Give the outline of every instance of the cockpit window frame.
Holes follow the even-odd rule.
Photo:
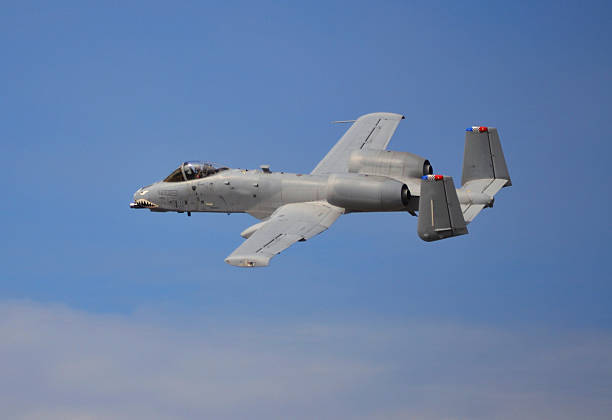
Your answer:
[[[182,165],[176,169],[162,181],[165,182],[172,183],[179,182],[184,182],[185,180],[184,174],[183,172]],[[180,181],[179,179],[175,179],[179,174],[180,176]]]
[[[216,167],[213,163],[198,161],[188,161],[183,163],[168,176],[162,182],[184,182],[198,179],[202,179],[228,169],[227,167]],[[185,167],[190,167],[195,170],[189,172],[194,172],[188,176],[185,170]],[[180,173],[180,179],[178,179]]]

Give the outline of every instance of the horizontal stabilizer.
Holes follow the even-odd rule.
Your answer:
[[[457,194],[452,177],[448,177],[437,175],[424,176],[421,182],[421,189],[419,203],[418,228],[418,236],[425,241],[434,241],[460,235],[467,234],[468,232],[461,210]]]

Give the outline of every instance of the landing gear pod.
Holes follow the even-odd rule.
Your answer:
[[[468,233],[465,221],[463,217],[457,194],[452,177],[448,177],[440,175],[429,175],[422,177],[421,186],[421,195],[419,200],[418,233],[419,237],[425,241],[435,241]]]

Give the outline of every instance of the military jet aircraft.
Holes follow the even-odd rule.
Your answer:
[[[343,214],[361,212],[381,212],[402,211],[418,217],[417,232],[424,241],[435,241],[468,233],[467,226],[483,208],[493,206],[494,196],[502,187],[511,186],[511,181],[496,128],[481,126],[467,127],[465,138],[462,187],[456,190],[452,177],[435,174],[429,160],[411,153],[385,150],[403,115],[391,113],[370,113],[357,118],[342,137],[310,174],[274,172],[265,164],[258,170],[235,169],[203,162],[184,162],[165,179],[137,190],[129,207],[157,212],[185,212],[190,216],[192,212],[248,213],[261,221],[240,233],[246,240],[224,260],[233,266],[248,267],[268,266],[271,258],[296,242],[305,241],[326,230]]]

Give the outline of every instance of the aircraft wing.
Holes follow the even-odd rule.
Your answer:
[[[296,242],[309,239],[324,231],[331,226],[344,211],[344,209],[331,205],[325,202],[309,202],[305,203],[291,203],[280,207],[271,215],[269,219],[261,223],[261,227],[249,236],[247,240],[225,259],[228,264],[245,267],[267,266],[271,258]]]
[[[399,114],[389,113],[371,113],[359,117],[345,133],[342,137],[319,163],[311,173],[313,174],[342,173],[348,172],[348,162],[351,152],[358,150],[385,150],[399,123],[405,117]]]

